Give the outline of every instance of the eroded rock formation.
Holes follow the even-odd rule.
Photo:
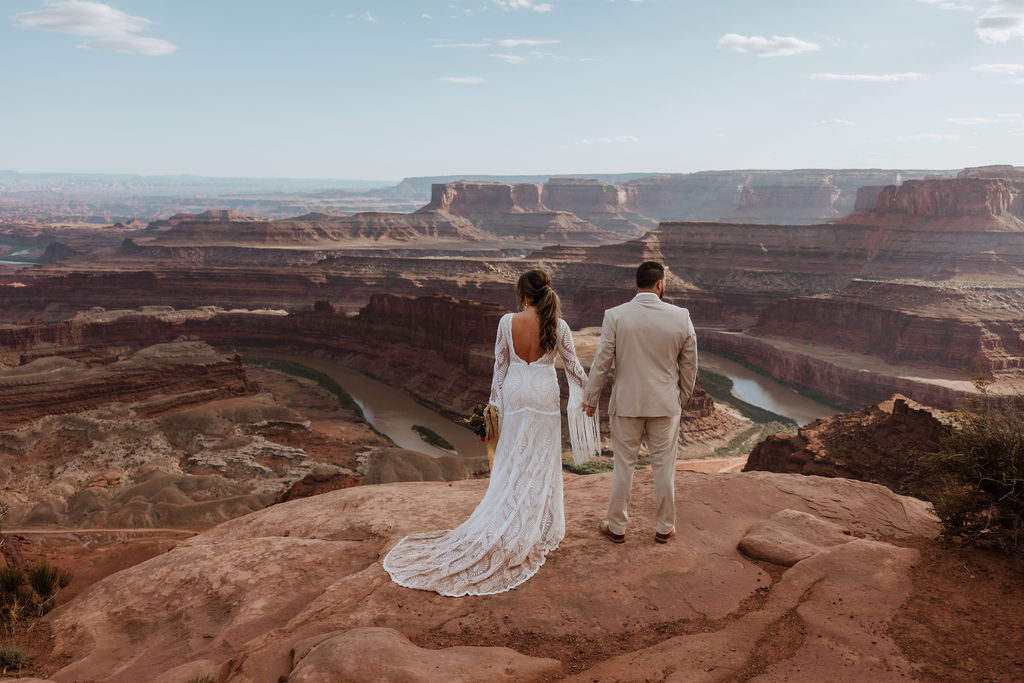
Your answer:
[[[453,526],[466,517],[483,495],[485,481],[352,488],[287,503],[223,524],[147,562],[105,579],[47,617],[55,636],[54,679],[103,679],[113,674],[143,680],[176,680],[205,671],[231,681],[298,676],[313,665],[336,676],[360,680],[363,662],[350,656],[341,643],[379,643],[389,654],[391,666],[422,664],[463,671],[472,679],[488,678],[497,660],[526,679],[575,673],[579,680],[642,680],[660,676],[669,665],[681,680],[705,679],[710,668],[722,680],[744,669],[762,638],[770,638],[787,613],[797,610],[801,629],[792,646],[767,665],[767,672],[788,679],[798,669],[815,680],[841,669],[851,676],[877,678],[879,670],[911,674],[910,665],[884,631],[910,590],[909,569],[919,555],[898,545],[902,539],[935,534],[935,524],[923,502],[894,495],[883,487],[847,480],[764,473],[720,474],[678,473],[680,534],[668,547],[642,541],[655,510],[649,472],[638,472],[630,539],[624,547],[606,548],[595,526],[600,513],[593,501],[605,498],[610,475],[566,476],[567,537],[537,576],[510,593],[452,601],[392,584],[378,560],[405,533]],[[777,581],[736,549],[749,528],[787,509],[839,525],[855,534],[798,562]],[[159,610],[165,617],[144,630],[136,627],[133,616]],[[578,600],[580,575],[601,588]],[[672,623],[700,625],[694,629],[662,633],[657,626]],[[492,649],[504,645],[519,651],[519,655]],[[367,627],[387,628],[399,632],[370,632]]]
[[[921,457],[937,449],[939,440],[948,428],[950,416],[916,403],[900,395],[895,395],[888,400],[858,411],[819,419],[800,429],[796,435],[771,435],[751,452],[744,471],[794,472],[799,474],[849,478],[881,484],[901,494],[926,497],[933,492],[933,486],[920,462]]]

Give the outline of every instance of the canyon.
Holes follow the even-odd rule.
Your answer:
[[[218,197],[139,198],[100,192],[78,204],[46,190],[30,205],[16,192],[0,193],[0,243],[10,256],[0,272],[0,480],[8,504],[9,551],[23,558],[65,556],[88,576],[45,622],[51,636],[34,672],[54,680],[180,680],[208,672],[219,680],[312,680],[310,670],[355,678],[364,675],[346,651],[369,647],[405,671],[427,665],[473,677],[500,669],[521,680],[657,678],[670,668],[686,680],[833,670],[913,675],[917,668],[896,625],[914,619],[905,606],[923,553],[932,553],[937,523],[919,497],[929,494],[914,461],[942,432],[979,372],[991,377],[993,396],[1011,398],[1024,375],[1024,182],[1020,169],[1006,166],[947,171],[718,171],[691,174],[498,178],[413,178],[386,189],[295,186],[277,196]],[[468,612],[390,585],[377,558],[404,533],[463,520],[488,485],[480,457],[428,454],[396,447],[324,381],[284,371],[267,360],[277,357],[368,373],[447,419],[459,419],[488,397],[496,321],[516,305],[513,283],[527,267],[550,271],[585,366],[596,350],[603,311],[631,297],[635,265],[650,258],[668,265],[667,300],[691,309],[701,349],[713,350],[834,403],[856,409],[768,436],[738,403],[712,398],[701,383],[684,411],[679,454],[700,459],[730,448],[751,456],[682,461],[677,478],[685,528],[664,557],[631,536],[628,557],[593,553],[609,475],[564,474],[570,536],[533,583]],[[614,592],[580,604],[572,577],[583,573]],[[649,472],[640,470],[636,519],[653,511]],[[156,609],[166,610],[170,626],[145,629],[137,625]],[[858,626],[836,628],[828,622],[840,601]],[[650,600],[667,587],[687,586],[687,600]],[[89,569],[101,552],[112,558],[102,571]],[[864,573],[877,578],[865,595]]]

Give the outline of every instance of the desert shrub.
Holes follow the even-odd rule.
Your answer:
[[[0,566],[0,593],[9,594],[15,593],[22,584],[24,580],[24,571],[19,567],[12,565]]]
[[[999,400],[987,393],[988,380],[982,378],[975,381],[981,397],[966,405],[956,416],[953,428],[940,440],[938,450],[924,457],[923,462],[937,480],[937,491],[932,497],[935,512],[941,521],[946,535],[972,544],[992,546],[1007,553],[1024,555],[1024,417],[1022,396]]]
[[[215,683],[214,679],[211,675],[207,674],[202,674],[193,677],[189,679],[185,683]]]
[[[0,670],[13,669],[20,669],[28,662],[31,657],[28,652],[20,648],[12,647],[0,647]]]
[[[35,592],[37,597],[36,604],[38,613],[43,614],[50,608],[53,599],[59,591],[70,583],[71,575],[69,571],[44,562],[40,562],[29,569],[27,576],[30,584]]]

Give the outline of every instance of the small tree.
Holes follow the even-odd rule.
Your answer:
[[[979,394],[978,398],[968,401],[955,418],[954,427],[940,441],[938,451],[924,457],[924,463],[934,474],[939,486],[933,498],[935,511],[947,535],[972,544],[993,546],[1007,553],[1024,555],[1024,415],[1021,408],[1024,397],[998,398],[992,396],[988,390],[991,380],[980,376],[974,382]]]

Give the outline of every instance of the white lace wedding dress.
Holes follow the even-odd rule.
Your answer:
[[[403,538],[386,556],[382,565],[396,583],[409,588],[435,591],[445,596],[488,595],[510,590],[532,577],[545,562],[546,554],[558,546],[565,533],[562,481],[560,395],[554,364],[556,353],[563,360],[570,391],[567,413],[574,461],[581,463],[601,450],[596,415],[588,418],[580,408],[586,373],[577,358],[571,331],[564,321],[558,320],[558,346],[530,364],[516,356],[511,337],[511,313],[499,321],[495,347],[495,361],[490,402],[502,408],[502,424],[487,492],[468,520],[455,529],[414,534]]]

